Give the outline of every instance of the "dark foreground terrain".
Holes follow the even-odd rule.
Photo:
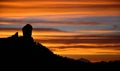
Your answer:
[[[26,29],[23,29],[23,36],[19,37],[17,32],[16,34],[15,34],[10,37],[6,38],[0,38],[0,55],[1,63],[0,61],[1,67],[4,66],[7,68],[7,67],[11,67],[20,69],[24,67],[30,69],[34,67],[38,69],[39,69],[39,71],[53,70],[58,71],[70,70],[75,71],[89,71],[96,70],[94,71],[102,70],[104,71],[106,68],[106,70],[119,71],[120,69],[120,60],[118,61],[101,62],[92,63],[89,61],[85,59],[77,60],[72,59],[65,57],[60,56],[55,54],[47,48],[41,44],[34,41],[34,40],[31,36],[32,30],[32,26],[28,25],[27,24],[28,28],[24,27]]]

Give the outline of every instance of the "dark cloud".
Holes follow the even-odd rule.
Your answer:
[[[43,20],[45,19],[32,18],[25,18],[21,19],[9,18],[0,18],[0,22],[29,22],[33,23],[36,22],[36,23],[40,22],[38,23],[43,22],[47,22],[45,23],[50,22],[52,21]]]
[[[14,18],[8,18],[0,17],[0,22],[12,22],[13,23],[14,22],[25,23],[23,22],[27,23],[25,22],[30,23],[58,23],[63,24],[67,24],[71,25],[69,24],[78,25],[98,25],[102,24],[106,25],[104,24],[110,25],[111,24],[116,25],[114,24],[119,25],[120,25],[119,22],[120,24],[120,16],[94,16],[92,17],[77,17],[71,18],[73,17],[69,17],[62,19],[58,19],[60,18],[56,19],[59,21],[57,21],[53,19],[47,19],[50,17],[46,18],[48,17],[44,18],[40,17],[29,17],[16,19]]]
[[[68,45],[68,46],[46,46],[49,47],[51,49],[52,47],[53,49],[69,49],[69,48],[74,48],[75,50],[76,48],[84,48],[84,49],[88,49],[89,48],[89,49],[92,49],[95,48],[95,49],[98,48],[99,49],[99,48],[104,50],[104,49],[120,50],[120,46],[70,46]],[[98,53],[102,53],[102,52],[98,52]],[[103,53],[105,53],[103,52]],[[108,53],[109,53],[109,52]]]
[[[54,43],[52,44],[56,43],[67,44],[75,44],[84,43],[88,43],[101,44],[106,44],[111,43],[112,44],[116,43],[120,43],[120,39],[109,39],[111,38],[107,39],[80,39],[74,38],[72,39],[51,39],[45,40],[47,39],[41,39],[40,41],[44,43]],[[39,39],[35,39],[38,41],[39,41]]]
[[[78,21],[91,22],[120,22],[120,16],[92,16],[90,17],[84,17],[70,18],[69,18],[65,20]]]
[[[120,50],[120,46],[107,46],[103,47],[99,46],[54,46],[56,47],[49,46],[51,47],[47,46],[50,48],[65,49],[72,48],[87,48],[85,49],[90,48],[102,48],[100,49],[104,48],[113,49]]]
[[[80,20],[80,18],[78,18],[78,21],[77,18],[76,19],[75,21],[74,20],[71,20],[71,18],[68,19],[65,18],[64,20],[59,20],[59,21],[57,21],[53,19],[53,20],[49,20],[49,19],[42,19],[42,18],[23,18],[23,19],[15,19],[15,18],[0,18],[0,22],[5,22],[1,24],[4,24],[6,22],[6,23],[11,23],[11,24],[14,24],[15,23],[16,24],[16,23],[34,23],[35,24],[35,23],[44,23],[44,24],[48,24],[48,23],[52,25],[52,24],[63,25],[64,26],[64,25],[69,25],[70,26],[70,25],[73,25],[73,26],[78,26],[78,25],[89,25],[90,26],[90,25],[100,25],[101,23],[98,23],[98,22],[92,22],[91,20],[90,22],[84,22],[82,20]],[[70,20],[69,20],[70,19]]]
[[[43,5],[38,5],[34,4],[36,5],[21,5],[23,6],[15,5],[10,6],[12,5],[0,5],[1,8],[11,8],[9,9],[15,8],[13,9],[17,8],[16,9],[18,8],[21,9],[25,8],[23,9],[35,9],[48,8],[57,8],[55,9],[59,8],[57,9],[64,8],[71,8],[76,9],[83,8],[87,9],[85,8],[90,9],[88,8],[93,9],[98,9],[102,8],[100,9],[104,8],[102,9],[108,8],[106,9],[110,8],[114,8],[119,9],[120,5],[118,4],[104,5],[100,4],[100,5],[95,4],[97,5],[93,5],[89,4],[86,5],[82,4],[84,5],[80,4],[61,4],[55,5],[57,4],[53,5],[55,4],[50,5],[52,4],[47,4],[47,6]],[[49,6],[48,7],[48,5],[49,5]]]
[[[59,29],[51,28],[34,28],[33,32],[34,31],[38,31],[41,32],[39,31],[44,32],[44,31],[51,32],[49,31],[54,32],[65,32],[67,31],[63,31]]]
[[[65,32],[67,31],[63,31],[59,29],[51,28],[35,28],[34,27],[33,32],[36,31],[43,32]],[[12,26],[9,26],[9,28],[2,28],[2,25],[0,25],[0,31],[10,30],[8,31],[13,30],[19,30],[20,31],[22,27],[23,26],[16,25],[14,25],[20,27],[18,28],[12,28]],[[10,27],[11,27],[11,28],[10,29]],[[46,33],[46,34],[47,34],[48,33]]]

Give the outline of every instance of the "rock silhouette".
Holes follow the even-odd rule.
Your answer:
[[[10,37],[14,38],[18,38],[18,32],[15,33],[15,34]]]
[[[22,29],[23,35],[23,37],[27,37],[28,38],[32,36],[32,29],[33,29],[31,25],[29,24],[25,25]]]
[[[49,54],[53,54],[51,51],[39,43],[35,42],[34,41],[31,35],[32,35],[32,26],[29,24],[26,25],[22,28],[23,34],[24,35],[19,37],[18,34],[18,32],[17,32],[13,35],[11,37],[5,38],[1,38],[0,41],[0,46],[2,51],[0,51],[5,53],[3,54],[2,52],[2,55],[7,56],[11,56],[9,55],[14,56],[14,55],[17,56],[15,55],[20,56],[40,56],[41,54],[45,55]],[[5,50],[9,49],[8,50],[8,51]],[[6,51],[3,51],[4,50]],[[11,54],[12,53],[14,54]]]
[[[59,55],[54,54],[54,53],[47,48],[41,44],[34,41],[32,37],[32,29],[33,29],[31,25],[29,24],[28,24],[26,25],[22,28],[23,34],[23,36],[18,37],[18,32],[17,32],[13,35],[11,37],[5,38],[0,38],[0,53],[1,59],[6,60],[7,63],[13,64],[14,61],[15,63],[14,62],[15,66],[17,63],[17,65],[22,64],[24,67],[24,64],[31,67],[35,65],[40,67],[40,69],[44,67],[46,67],[46,69],[50,67],[51,67],[51,70],[54,70],[55,68],[55,67],[60,69],[58,70],[70,69],[79,70],[84,69],[84,70],[88,69],[85,67],[92,67],[89,69],[96,70],[95,67],[100,68],[105,68],[109,69],[111,66],[120,65],[120,61],[110,62],[109,63],[105,62],[92,63],[87,60],[83,59],[79,60],[76,60],[65,57],[63,57]],[[45,71],[45,69],[43,70]],[[116,68],[117,70],[117,67]]]

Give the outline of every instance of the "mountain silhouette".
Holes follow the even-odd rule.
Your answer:
[[[49,67],[51,67],[51,69],[59,68],[59,70],[70,69],[79,70],[83,69],[85,70],[90,67],[90,69],[95,70],[96,70],[95,67],[102,68],[108,68],[108,70],[111,66],[120,65],[120,61],[109,62],[105,62],[91,63],[89,60],[82,58],[78,60],[70,59],[72,58],[63,57],[59,55],[55,54],[46,47],[41,44],[42,43],[35,42],[33,38],[32,37],[32,29],[33,29],[31,25],[29,24],[26,25],[22,28],[23,36],[18,37],[18,32],[17,32],[13,35],[11,37],[5,38],[0,38],[0,56],[2,60],[1,61],[1,62],[5,60],[6,61],[2,63],[6,64],[4,63],[18,65],[22,64],[22,66],[29,66],[31,67],[36,66],[40,66],[37,68],[41,67],[39,68],[47,67],[44,70],[48,68]]]

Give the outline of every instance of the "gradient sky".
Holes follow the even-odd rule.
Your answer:
[[[75,55],[73,54],[80,55],[120,55],[120,38],[119,40],[120,34],[120,1],[118,0],[1,0],[0,3],[0,37],[7,37],[14,34],[18,30],[20,37],[22,34],[19,28],[22,28],[25,24],[29,23],[30,24],[34,27],[33,36],[36,40],[36,41],[41,42],[55,53],[60,54],[70,54]]]

